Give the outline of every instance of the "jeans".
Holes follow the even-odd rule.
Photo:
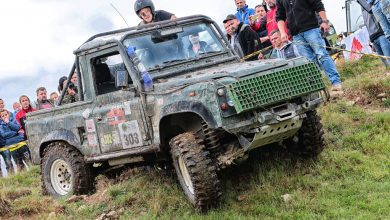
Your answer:
[[[298,34],[293,36],[294,43],[297,45],[298,50],[301,55],[307,58],[311,61],[316,62],[320,65],[325,72],[329,79],[332,85],[336,85],[341,84],[340,76],[332,59],[329,55],[327,51],[324,47],[325,46],[325,42],[322,37],[319,28],[314,28]]]
[[[373,15],[380,25],[387,39],[390,39],[390,23],[389,21],[383,12],[382,9],[381,1],[380,0],[376,0],[373,5],[372,8]]]
[[[381,0],[382,11],[383,13],[386,17],[389,22],[390,22],[390,0]]]
[[[373,45],[377,53],[377,54],[386,56],[390,57],[390,41],[383,35],[374,40]],[[386,67],[389,67],[390,65],[390,59],[387,59],[381,58],[382,62],[384,63]]]
[[[1,152],[0,153],[4,160],[6,168],[9,174],[10,170],[11,172],[13,168],[12,165],[13,167],[11,160],[11,154],[10,150],[6,150]]]

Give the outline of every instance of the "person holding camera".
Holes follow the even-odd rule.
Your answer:
[[[79,101],[78,94],[77,96],[78,90],[74,83],[70,81],[69,80],[69,84],[64,97],[62,101],[62,104],[67,104]],[[65,80],[64,83],[63,88],[66,88],[66,86],[68,82],[68,80]]]

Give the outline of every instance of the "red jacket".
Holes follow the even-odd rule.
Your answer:
[[[24,131],[24,120],[26,119],[23,119],[27,113],[32,112],[37,110],[35,109],[30,106],[28,109],[23,109],[23,108],[17,113],[15,117],[20,126],[20,129]]]
[[[275,7],[270,9],[266,14],[266,27],[268,35],[270,38],[270,34],[273,30],[277,30],[278,28],[277,22],[276,19],[276,14],[277,8],[275,5]],[[293,39],[292,38],[287,27],[287,20],[285,23],[285,28],[286,32],[288,35],[289,40]]]

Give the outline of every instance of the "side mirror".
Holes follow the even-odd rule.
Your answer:
[[[123,70],[117,70],[115,73],[115,87],[118,88],[127,88],[128,86],[129,75],[127,71]]]

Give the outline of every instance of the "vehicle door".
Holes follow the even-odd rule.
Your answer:
[[[129,88],[125,89],[119,89],[115,87],[115,71],[127,71],[122,58],[118,51],[117,47],[113,47],[99,52],[88,58],[90,63],[91,73],[93,73],[93,82],[95,89],[96,100],[93,107],[92,112],[93,120],[90,119],[90,124],[96,124],[95,128],[91,128],[91,132],[96,131],[100,148],[102,153],[114,152],[134,148],[138,148],[148,144],[145,137],[146,133],[145,116],[140,107],[140,98],[136,93],[129,75]]]

